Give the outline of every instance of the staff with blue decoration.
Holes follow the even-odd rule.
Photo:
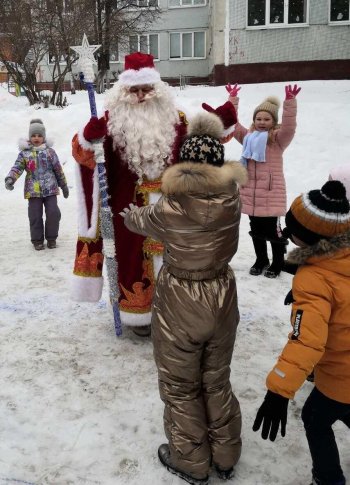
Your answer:
[[[106,176],[104,152],[103,149],[103,138],[102,138],[93,143],[93,147],[97,166],[100,197],[100,229],[103,240],[103,253],[105,257],[109,284],[109,295],[113,310],[115,330],[117,336],[122,335],[122,328],[118,301],[120,294],[118,284],[118,266],[115,256],[116,252],[113,225],[113,215],[108,202],[109,197],[107,192],[108,188]],[[72,46],[71,49],[78,53],[79,59],[80,77],[84,82],[88,92],[91,116],[97,119],[97,113],[94,86],[93,84],[94,78],[93,64],[97,64],[94,57],[94,52],[99,49],[100,45],[90,45],[85,33],[81,46]]]

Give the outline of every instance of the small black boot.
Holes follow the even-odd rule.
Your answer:
[[[249,274],[256,276],[261,275],[265,268],[267,268],[269,264],[269,261],[267,253],[267,244],[266,240],[258,238],[252,236],[252,239],[256,256],[256,260],[254,264],[250,269]]]
[[[56,240],[52,239],[54,240],[47,240],[47,246],[49,249],[53,249],[57,247],[56,242]]]
[[[43,241],[33,241],[33,245],[35,250],[40,251],[40,250],[44,250],[45,248]]]
[[[264,276],[270,278],[276,278],[281,273],[284,263],[284,256],[286,249],[286,247],[284,243],[271,242],[273,260],[271,265],[265,270]]]
[[[331,481],[332,482],[327,481],[327,484],[326,483],[326,482],[318,480],[317,478],[313,476],[313,480],[311,484],[309,485],[344,485],[346,484],[345,478],[339,480]]]
[[[159,459],[168,471],[178,476],[184,480],[192,485],[208,485],[208,476],[200,479],[196,478],[185,472],[180,470],[173,466],[171,462],[169,444],[162,444],[158,449],[158,455]]]
[[[234,468],[232,467],[228,469],[222,469],[216,465],[214,465],[218,477],[222,480],[229,480],[234,477]]]

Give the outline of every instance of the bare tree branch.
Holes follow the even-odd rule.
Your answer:
[[[72,65],[76,58],[69,46],[79,44],[84,33],[88,34],[89,42],[102,45],[97,55],[98,65],[97,87],[99,92],[103,92],[105,81],[109,84],[110,74],[110,53],[114,46],[126,46],[128,37],[146,32],[150,25],[159,15],[160,11],[155,0],[93,0],[0,0],[0,58],[13,80],[21,86],[31,104],[42,101],[37,81],[40,65],[45,59],[49,58],[48,68],[51,76],[52,92],[50,103],[62,106],[64,80],[70,72],[72,79]]]

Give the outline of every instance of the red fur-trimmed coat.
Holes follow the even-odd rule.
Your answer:
[[[121,295],[119,302],[122,323],[129,325],[144,325],[150,323],[152,298],[156,276],[159,268],[153,267],[161,264],[162,245],[151,239],[132,233],[125,227],[123,218],[118,214],[132,202],[140,207],[153,201],[153,194],[160,192],[160,180],[145,181],[139,186],[137,175],[129,170],[127,162],[123,160],[118,148],[113,149],[113,139],[107,135],[104,141],[105,166],[107,175],[109,201],[113,215],[114,236],[116,243],[116,258],[118,266],[118,282]],[[79,203],[79,232],[74,270],[73,287],[73,299],[80,301],[98,301],[101,297],[103,281],[102,276],[102,267],[103,263],[102,244],[99,227],[99,197],[97,171],[92,144],[86,141],[81,134],[76,134],[72,140],[73,155],[77,163],[77,180]],[[179,151],[187,131],[187,122],[183,113],[179,113],[179,121],[176,127],[176,133],[172,149],[171,164],[178,162]]]

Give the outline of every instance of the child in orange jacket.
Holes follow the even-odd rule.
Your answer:
[[[339,454],[332,427],[335,422],[340,420],[350,427],[350,300],[349,296],[350,280],[350,207],[344,186],[340,181],[329,181],[319,190],[313,190],[296,198],[287,213],[285,234],[299,247],[290,253],[287,261],[299,265],[292,286],[293,302],[291,321],[293,328],[288,341],[266,382],[268,390],[263,403],[258,411],[253,427],[254,432],[262,427],[262,437],[274,441],[281,425],[281,435],[285,436],[288,403],[313,369],[315,377],[315,386],[301,411],[312,460],[313,485],[345,485],[345,479],[340,463]]]

